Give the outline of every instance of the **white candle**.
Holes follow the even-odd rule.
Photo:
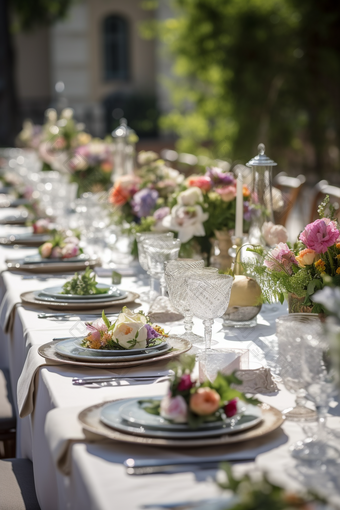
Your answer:
[[[242,237],[243,235],[243,178],[242,173],[240,170],[238,173],[237,180],[237,185],[236,204],[236,208],[235,231],[235,236],[238,237]]]

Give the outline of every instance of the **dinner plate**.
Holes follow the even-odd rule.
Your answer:
[[[165,341],[159,341],[159,343],[150,347],[142,348],[136,348],[125,350],[100,349],[99,352],[103,355],[108,356],[112,356],[113,352],[116,355],[122,355],[124,356],[136,354],[141,354],[145,352],[151,352],[155,350],[164,350],[168,344],[165,339]],[[83,337],[79,339],[76,339],[75,343],[79,348],[83,349],[88,352],[98,353],[98,349],[93,349],[86,347],[82,346]]]
[[[41,291],[34,291],[33,293],[34,297],[38,300],[43,301],[50,303],[64,303],[62,302],[79,304],[86,303],[105,303],[120,300],[127,296],[127,292],[122,290],[117,290],[116,295],[114,296],[101,296],[101,298],[96,299],[91,297],[87,298],[82,298],[82,296],[73,297],[72,299],[65,296],[60,296],[60,298],[56,298],[51,296],[47,296],[41,293]]]
[[[42,290],[41,294],[59,299],[63,298],[72,299],[95,299],[113,296],[121,295],[121,291],[116,288],[115,286],[102,283],[97,283],[97,287],[102,290],[106,290],[105,293],[83,295],[65,294],[62,293],[63,289],[63,286],[59,286],[49,287]]]
[[[93,268],[98,265],[99,262],[98,259],[94,259],[76,262],[70,262],[69,264],[66,258],[64,262],[46,263],[45,262],[30,264],[24,263],[23,259],[6,259],[7,269],[10,271],[21,271],[27,273],[33,273],[37,274],[44,273],[52,273],[84,271],[88,267]]]
[[[87,261],[89,259],[89,255],[85,254],[80,254],[79,256],[75,257],[67,258],[63,259],[55,258],[42,258],[40,254],[36,254],[27,256],[23,259],[24,264],[38,264],[43,263],[47,264],[60,263],[70,263]]]
[[[192,345],[188,340],[178,337],[170,337],[167,338],[167,342],[171,347],[172,349],[157,356],[135,360],[131,360],[131,357],[127,358],[123,358],[119,361],[111,361],[107,360],[102,362],[98,362],[95,360],[90,360],[86,358],[79,360],[69,358],[56,352],[56,346],[61,341],[51,341],[38,347],[38,352],[42,357],[58,364],[72,365],[79,367],[113,368],[130,368],[147,364],[164,362],[165,363],[172,361],[173,359],[190,350]]]
[[[167,352],[172,349],[171,344],[165,344],[162,349],[154,349],[151,351],[145,350],[140,354],[125,354],[125,351],[119,351],[119,354],[109,355],[103,355],[99,350],[96,352],[85,349],[77,345],[75,337],[56,343],[56,352],[61,355],[72,359],[81,360],[100,362],[109,362],[107,361],[118,362],[123,361],[127,359],[131,361],[136,361],[144,359],[156,357],[166,353]],[[81,341],[85,337],[80,337],[76,340]]]
[[[40,291],[32,291],[28,292],[25,292],[20,295],[21,301],[25,304],[39,306],[40,311],[49,310],[61,310],[65,312],[72,311],[87,311],[92,312],[96,309],[105,309],[106,313],[115,312],[120,312],[123,306],[133,303],[139,298],[139,294],[130,291],[126,291],[126,296],[118,299],[96,300],[91,301],[87,300],[80,301],[72,300],[67,301],[63,300],[59,300],[49,301],[43,300],[38,297]]]
[[[123,409],[128,403],[132,406],[138,406],[139,399],[130,399],[125,403],[120,401],[108,404],[102,408],[100,420],[107,425],[113,428],[126,433],[150,437],[175,439],[196,438],[204,438],[236,433],[256,426],[262,419],[261,408],[249,404],[245,404],[245,412],[234,425],[231,420],[215,428],[201,429],[196,430],[188,427],[184,430],[164,428],[159,429],[132,423],[124,419],[121,413],[125,414]],[[142,412],[147,415],[147,413],[141,409]],[[144,420],[148,421],[147,416]],[[159,396],[157,400],[162,399]]]
[[[157,446],[171,448],[175,447],[184,448],[196,448],[216,446],[223,446],[223,452],[228,453],[228,444],[240,443],[251,440],[258,439],[262,440],[265,435],[274,431],[280,427],[284,420],[281,412],[266,403],[259,406],[262,414],[262,421],[253,427],[234,434],[224,434],[212,437],[204,437],[194,438],[189,435],[185,438],[175,438],[153,437],[135,434],[135,429],[132,429],[134,433],[118,430],[108,426],[101,421],[101,409],[109,403],[102,403],[90,406],[79,413],[78,418],[81,424],[84,429],[110,439],[134,444],[143,444],[149,446]],[[120,403],[126,403],[122,399]]]

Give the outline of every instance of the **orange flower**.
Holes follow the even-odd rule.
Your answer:
[[[104,172],[109,173],[111,172],[113,167],[112,163],[108,161],[104,161],[101,165],[101,170]]]
[[[113,205],[120,206],[124,205],[128,200],[130,197],[130,193],[119,184],[117,184],[111,189],[109,200]]]
[[[243,185],[243,197],[245,198],[249,198],[251,193],[247,185]]]
[[[315,260],[316,254],[314,250],[306,248],[307,249],[302,250],[296,257],[299,267],[304,267],[307,265],[312,265]]]
[[[336,243],[336,248],[339,249],[340,249],[340,243]]]
[[[315,265],[316,270],[321,273],[325,272],[325,262],[321,259],[320,259],[316,261],[314,265]]]
[[[340,267],[338,267],[336,271],[336,274],[340,274]]]
[[[201,416],[212,414],[217,411],[220,405],[220,397],[218,393],[213,389],[206,387],[200,387],[190,398],[190,409],[198,415]]]
[[[192,176],[190,177],[189,177],[187,182],[189,187],[197,187],[204,191],[209,191],[211,188],[211,181],[209,177],[205,176]]]

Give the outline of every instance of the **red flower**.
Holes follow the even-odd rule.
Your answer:
[[[192,383],[190,374],[184,374],[181,378],[177,388],[178,391],[186,391],[191,389],[193,385],[193,381]]]
[[[233,399],[226,404],[224,408],[224,411],[227,417],[230,418],[236,414],[237,414],[237,398]]]

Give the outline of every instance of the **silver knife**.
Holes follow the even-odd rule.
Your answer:
[[[81,378],[76,377],[72,379],[72,384],[77,385],[83,385],[93,383],[97,383],[109,381],[117,379],[129,379],[148,380],[153,379],[151,380],[157,379],[164,376],[167,377],[163,374],[150,374],[148,375],[134,375],[136,376],[130,375],[131,376],[125,375],[121,375],[99,376],[85,376]]]
[[[171,474],[191,471],[195,471],[211,469],[217,469],[221,462],[238,463],[254,462],[256,457],[252,456],[241,458],[236,458],[230,455],[231,456],[216,457],[207,458],[206,460],[198,459],[182,459],[176,460],[175,458],[172,462],[168,460],[159,461],[152,459],[147,466],[147,461],[138,461],[140,462],[144,462],[144,465],[135,465],[130,467],[127,463],[130,459],[124,462],[127,474],[132,475],[164,474]]]

